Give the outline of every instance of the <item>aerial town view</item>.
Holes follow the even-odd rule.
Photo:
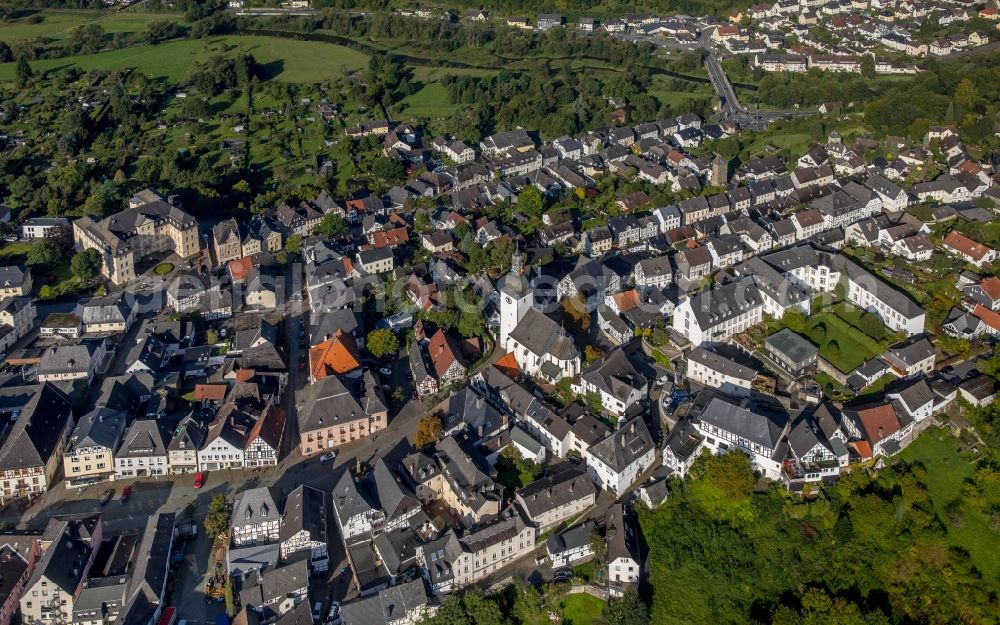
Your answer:
[[[390,0],[0,0],[0,625],[999,625],[1000,617],[1000,0]]]

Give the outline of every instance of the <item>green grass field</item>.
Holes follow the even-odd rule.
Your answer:
[[[243,52],[252,54],[268,76],[287,82],[321,82],[339,78],[347,74],[367,67],[368,57],[362,53],[345,47],[324,43],[265,37],[215,37],[207,40],[178,40],[156,45],[144,45],[94,54],[36,61],[31,64],[36,73],[75,65],[83,70],[116,70],[131,67],[156,79],[164,79],[175,82],[189,75],[196,63],[214,55],[233,56]],[[0,64],[0,82],[14,79],[15,63]]]
[[[968,551],[973,562],[987,579],[995,579],[1000,573],[1000,535],[990,528],[982,514],[977,511],[963,508],[962,521],[958,524],[948,524],[946,509],[949,502],[960,497],[964,481],[974,475],[974,466],[959,455],[958,441],[948,432],[940,429],[930,429],[907,447],[899,456],[904,460],[921,462],[927,469],[928,490],[937,512],[948,527],[947,539],[952,544]]]
[[[403,99],[400,107],[404,115],[411,116],[422,116],[432,118],[439,118],[448,116],[458,110],[459,106],[449,102],[443,85],[439,82],[432,82],[426,84],[415,93]]]
[[[590,594],[568,594],[562,601],[560,607],[564,623],[571,625],[594,625],[604,622],[601,618],[604,602]]]
[[[868,337],[831,312],[824,312],[810,316],[806,334],[812,342],[820,347],[820,355],[844,373],[849,373],[869,359],[882,352],[882,345]],[[825,326],[825,333],[819,326]],[[832,345],[836,341],[836,346]]]

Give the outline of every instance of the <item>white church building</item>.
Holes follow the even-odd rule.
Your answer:
[[[572,378],[581,372],[581,359],[575,344],[559,324],[535,308],[534,290],[523,274],[520,257],[515,256],[511,272],[501,279],[498,288],[500,299],[500,346],[507,352],[513,354],[520,369],[530,375],[554,382],[562,378]]]

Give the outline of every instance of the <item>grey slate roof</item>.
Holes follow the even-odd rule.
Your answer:
[[[405,514],[416,508],[420,508],[420,503],[412,496],[406,492],[397,480],[393,472],[389,467],[384,458],[380,458],[376,463],[372,473],[375,483],[375,487],[381,508],[385,513],[387,519],[392,519]]]
[[[46,466],[53,453],[58,453],[60,438],[68,420],[72,419],[72,404],[66,394],[50,383],[44,383],[28,401],[0,449],[0,470],[12,470]]]
[[[624,424],[610,435],[589,448],[588,452],[599,459],[613,470],[619,473],[649,451],[655,447],[652,437],[642,417],[639,416]]]
[[[687,353],[687,359],[700,364],[724,375],[743,380],[752,381],[757,375],[756,371],[724,356],[700,347],[696,347]]]
[[[787,424],[787,416],[744,401],[738,402],[706,390],[699,394],[694,401],[689,417],[718,428],[771,450],[777,447]]]
[[[238,495],[232,509],[231,524],[235,526],[256,525],[266,522],[278,520],[280,518],[275,489],[268,487],[258,487],[245,490]]]
[[[301,485],[288,494],[285,502],[279,532],[279,541],[284,542],[304,530],[309,536],[310,541],[326,543],[327,539],[327,511],[326,498],[323,491],[306,485]]]
[[[542,354],[549,353],[561,360],[570,360],[578,357],[579,353],[574,343],[567,335],[564,329],[553,320],[531,306],[526,312],[520,321],[511,333],[512,338],[536,354]]]
[[[691,298],[691,309],[701,328],[709,328],[723,323],[744,313],[751,308],[762,305],[762,297],[753,279],[744,279],[731,282],[709,291],[705,291]]]
[[[535,481],[515,492],[529,518],[535,519],[540,515],[574,501],[596,494],[596,487],[585,471],[571,466],[567,466]]]
[[[126,414],[103,407],[97,407],[81,417],[70,439],[70,448],[101,447],[116,450],[126,427]]]
[[[613,397],[620,399],[627,397],[633,389],[645,389],[649,382],[635,367],[622,349],[618,348],[611,351],[590,365],[582,374],[582,378]]]
[[[365,371],[362,381],[344,380],[336,376],[328,376],[307,387],[306,394],[306,401],[304,409],[298,412],[298,423],[300,432],[331,426],[342,420],[351,420],[385,412],[386,408],[379,389],[370,372]]]
[[[141,419],[133,422],[126,432],[121,444],[115,453],[115,457],[129,457],[166,456],[166,450],[160,430],[156,421],[151,419]]]
[[[422,578],[387,588],[374,595],[346,603],[341,606],[342,625],[382,625],[396,622],[407,614],[427,604],[427,597]]]
[[[766,342],[768,346],[784,355],[793,362],[798,363],[802,362],[818,354],[818,348],[809,341],[787,328],[785,328],[780,331],[767,337]]]

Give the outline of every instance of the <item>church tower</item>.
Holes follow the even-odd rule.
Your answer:
[[[710,186],[726,186],[728,183],[728,161],[717,154],[713,160],[711,166],[711,173]]]
[[[515,252],[512,261],[511,271],[501,279],[498,289],[500,297],[500,320],[499,347],[506,350],[507,339],[528,310],[534,303],[534,295],[533,290],[524,275],[521,256]]]

